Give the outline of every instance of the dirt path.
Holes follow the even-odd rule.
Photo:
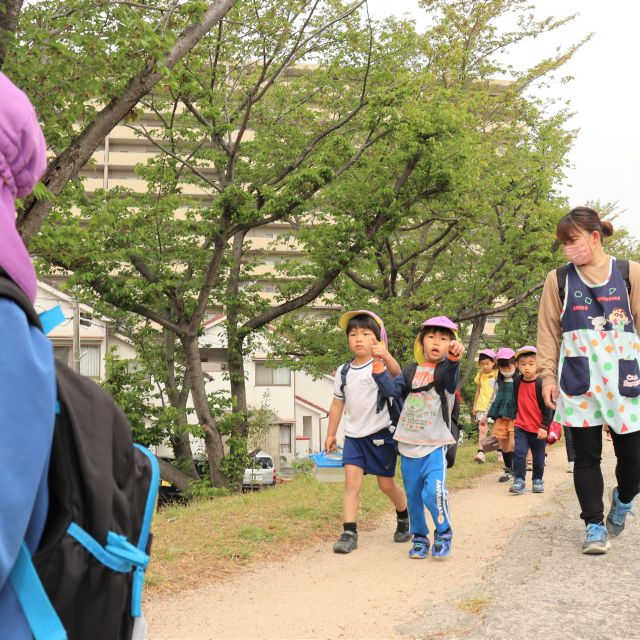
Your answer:
[[[488,567],[499,557],[514,531],[532,517],[539,517],[546,501],[553,501],[556,490],[565,491],[572,478],[566,472],[565,447],[553,447],[545,474],[546,493],[542,495],[509,496],[505,485],[498,483],[494,473],[484,477],[472,488],[453,493],[451,504],[454,533],[454,553],[446,560],[411,561],[407,558],[408,544],[394,544],[391,539],[394,522],[391,517],[375,530],[361,534],[358,550],[347,556],[333,554],[328,544],[304,550],[297,556],[246,571],[230,580],[176,596],[159,596],[148,602],[145,609],[150,628],[150,640],[269,639],[277,640],[310,638],[383,639],[399,637],[424,615],[425,607],[460,596],[462,605],[470,592],[481,591]]]

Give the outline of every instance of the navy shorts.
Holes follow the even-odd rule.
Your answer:
[[[385,428],[375,433],[362,437],[357,438],[345,436],[343,452],[343,464],[350,464],[362,468],[365,474],[387,477],[394,477],[397,457],[397,444],[388,428]],[[382,440],[382,445],[378,442]]]

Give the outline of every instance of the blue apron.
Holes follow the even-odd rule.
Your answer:
[[[640,354],[640,341],[635,330],[626,284],[618,269],[615,258],[611,258],[609,276],[605,282],[595,285],[586,282],[574,264],[568,264],[564,306],[561,316],[563,336],[560,353],[559,374],[559,396],[555,420],[566,426],[585,427],[607,424],[618,434],[640,430],[640,368],[638,358]]]

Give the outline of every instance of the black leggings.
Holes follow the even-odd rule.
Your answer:
[[[572,427],[571,432],[575,452],[574,483],[576,492],[582,511],[580,517],[587,523],[602,523],[604,519],[604,509],[603,500],[604,484],[601,470],[602,436],[602,425],[584,428]],[[621,435],[611,431],[614,449],[617,460],[615,471],[620,501],[628,503],[640,492],[640,431]]]

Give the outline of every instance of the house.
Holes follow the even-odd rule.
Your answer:
[[[308,453],[320,451],[323,446],[327,431],[328,413],[333,397],[334,378],[326,375],[316,380],[304,372],[292,370],[286,367],[274,367],[265,340],[258,339],[251,355],[245,358],[247,405],[257,408],[267,404],[275,416],[273,426],[262,448],[273,456],[277,466],[290,466],[294,459],[307,457]],[[203,371],[208,377],[206,388],[208,393],[229,388],[226,366],[226,339],[224,326],[225,314],[217,314],[205,322],[203,335],[199,338]],[[341,421],[337,436],[339,441],[344,439],[343,425]]]
[[[105,378],[106,364],[106,355],[113,347],[118,356],[124,359],[134,359],[137,352],[126,337],[114,332],[110,322],[105,318],[95,312],[93,308],[84,304],[78,304],[79,311],[80,357],[79,372],[97,382]],[[73,368],[73,319],[76,302],[71,296],[44,282],[39,282],[36,297],[35,308],[40,313],[60,305],[65,320],[48,334],[53,344],[55,357]]]

